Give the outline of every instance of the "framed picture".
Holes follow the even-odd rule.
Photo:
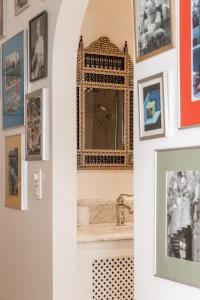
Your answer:
[[[26,118],[26,137],[25,141],[26,145],[26,160],[30,161],[33,160],[48,160],[48,102],[47,104],[48,98],[48,89],[42,89],[37,91],[36,91],[26,95],[26,108],[25,112]]]
[[[7,0],[0,0],[0,39],[4,37],[6,32],[6,24],[7,8]]]
[[[141,140],[161,137],[166,135],[166,125],[167,111],[166,107],[167,99],[167,77],[166,73],[160,73],[138,81],[138,88],[139,110],[139,118],[140,138]]]
[[[15,0],[15,15],[17,15],[23,11],[25,9],[30,6],[30,0]]]
[[[136,61],[138,62],[165,51],[173,47],[173,25],[172,0],[158,0],[160,1],[152,0],[133,0],[134,4],[135,20],[135,34],[136,56]]]
[[[7,129],[10,128],[24,125],[24,96],[26,88],[26,80],[25,82],[26,74],[26,53],[25,49],[26,39],[25,34],[23,31],[18,34],[3,44],[2,49],[2,94],[3,116],[3,129]]]
[[[200,287],[200,199],[200,147],[192,148],[170,149],[156,151],[156,242],[155,265],[155,275],[164,278],[197,287]]]
[[[15,135],[13,136],[9,136],[5,137],[5,207],[12,208],[22,210],[27,210],[26,193],[26,163],[24,159],[24,137],[21,135]]]
[[[31,82],[47,77],[48,69],[48,15],[46,11],[44,11],[38,15],[31,20],[30,19],[29,26],[29,40],[30,70],[30,80]]]
[[[180,128],[197,126],[200,125],[200,29],[200,16],[199,12],[200,8],[200,1],[196,0],[189,0],[185,2],[181,0],[179,5],[180,13],[180,48],[179,46],[180,58],[179,76],[180,86],[180,99],[179,126]]]

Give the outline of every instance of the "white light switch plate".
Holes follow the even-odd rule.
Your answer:
[[[43,170],[39,169],[35,171],[34,172],[34,181],[35,195],[37,200],[41,200],[42,198],[42,171]]]

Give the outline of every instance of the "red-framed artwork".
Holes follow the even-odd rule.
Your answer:
[[[185,1],[179,1],[180,9],[180,51],[179,49],[180,55],[180,105],[179,126],[180,128],[196,126],[200,125],[200,17],[199,13],[200,5],[199,1],[193,0],[189,0]]]

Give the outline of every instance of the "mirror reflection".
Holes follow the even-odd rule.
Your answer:
[[[124,150],[124,91],[120,90],[113,89],[91,88],[87,88],[85,91],[85,134],[86,132],[85,141],[85,148],[89,150],[90,149],[103,149]]]

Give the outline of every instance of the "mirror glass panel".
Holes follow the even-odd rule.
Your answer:
[[[120,150],[124,150],[124,91],[122,90],[111,89],[95,88],[87,88],[85,91],[85,132],[87,133],[85,137],[85,148],[89,150],[100,149],[106,150],[107,149]]]

